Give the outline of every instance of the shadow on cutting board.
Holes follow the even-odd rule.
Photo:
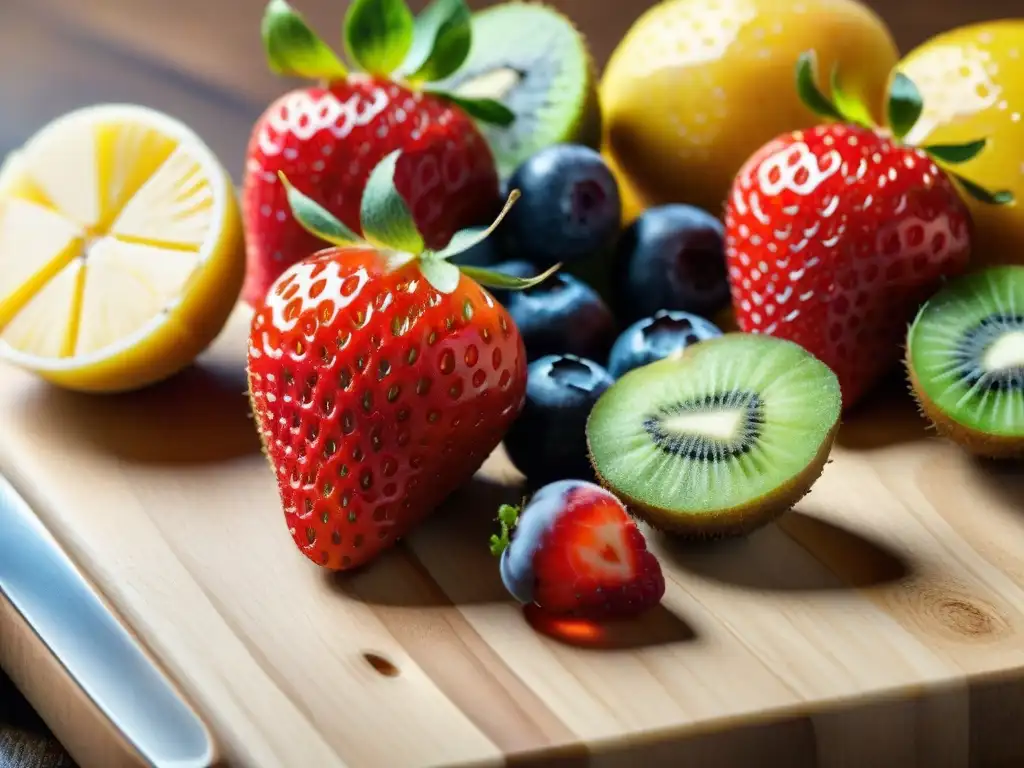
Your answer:
[[[131,393],[112,395],[89,395],[62,390],[40,382],[24,395],[22,412],[27,428],[38,434],[65,435],[72,442],[87,444],[128,462],[151,464],[195,464],[225,461],[260,452],[259,438],[250,415],[244,367],[204,361],[159,384]]]
[[[820,592],[875,587],[902,581],[912,574],[911,564],[898,553],[880,542],[865,537],[835,523],[792,509],[776,523],[742,538],[706,543],[687,543],[660,536],[667,559],[676,567],[705,579],[747,589],[778,592]]]
[[[935,434],[921,415],[909,391],[907,382],[901,371],[897,370],[884,379],[863,401],[857,404],[844,414],[836,443],[841,447],[854,450],[869,450],[906,444],[932,438]]]
[[[381,607],[414,609],[508,604],[515,605],[501,582],[497,559],[490,554],[488,547],[489,536],[496,531],[495,515],[501,503],[520,503],[523,493],[522,486],[497,483],[478,475],[467,486],[453,494],[445,504],[404,542],[365,568],[350,573],[324,574],[331,586],[350,599]],[[693,628],[663,604],[630,621],[598,623],[579,620],[553,619],[528,608],[522,611],[522,619],[538,632],[558,642],[580,648],[596,650],[626,650],[692,641],[698,636]]]

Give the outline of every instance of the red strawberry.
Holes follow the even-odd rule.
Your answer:
[[[647,548],[645,539],[618,498],[594,483],[565,479],[540,488],[521,512],[518,508],[504,505],[499,512],[502,534],[491,538],[491,551],[499,556],[502,579],[510,593],[522,603],[534,604],[551,615],[567,615],[595,620],[623,618],[638,614],[659,603],[665,591],[665,581],[658,561]]]
[[[841,121],[777,137],[753,154],[738,174],[726,206],[726,255],[733,303],[738,325],[742,331],[777,335],[801,344],[835,371],[842,386],[844,406],[853,405],[898,360],[906,325],[922,302],[935,291],[943,278],[961,272],[969,262],[972,221],[952,179],[935,161],[962,162],[982,150],[983,141],[960,147],[915,148],[899,142],[920,114],[921,103],[913,84],[897,75],[890,101],[891,133],[850,121],[814,87],[810,56],[805,55],[798,66],[798,86],[807,103],[822,114]],[[959,178],[965,190],[980,196],[987,193]],[[987,198],[1003,203],[1002,193]]]
[[[271,283],[289,266],[310,253],[318,244],[288,213],[286,193],[277,176],[281,171],[350,229],[359,232],[359,209],[363,188],[372,169],[391,151],[404,150],[394,181],[411,211],[428,247],[442,248],[457,230],[491,219],[498,208],[498,177],[492,152],[466,110],[479,117],[505,121],[512,116],[491,102],[457,99],[422,87],[462,64],[469,45],[469,14],[460,0],[428,10],[462,35],[438,34],[436,25],[422,24],[418,28],[426,40],[412,40],[413,16],[399,3],[404,13],[394,18],[395,2],[357,0],[351,4],[346,20],[349,50],[364,71],[352,74],[283,0],[270,0],[264,20],[264,37],[272,69],[283,74],[315,77],[323,83],[294,90],[276,100],[256,122],[249,144],[242,191],[242,206],[247,244],[247,275],[242,297],[255,307],[263,300]],[[391,72],[404,56],[414,56],[419,69],[406,79]],[[377,29],[383,17],[396,27]]]
[[[535,284],[552,272],[530,280],[502,276],[465,266],[466,275],[446,259],[475,241],[461,235],[450,249],[438,253],[426,251],[392,179],[400,154],[389,155],[371,175],[362,201],[365,242],[283,179],[297,220],[310,231],[335,245],[293,265],[277,280],[253,319],[249,343],[248,372],[251,402],[264,449],[275,472],[287,524],[297,545],[312,561],[332,569],[350,569],[367,562],[395,542],[473,475],[520,412],[524,399],[527,367],[523,341],[504,308],[468,274],[503,287],[520,288]]]

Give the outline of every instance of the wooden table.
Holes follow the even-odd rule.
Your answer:
[[[286,86],[265,71],[258,32],[263,0],[89,0],[4,0],[0,5],[0,156],[19,144],[45,122],[74,107],[101,101],[141,102],[182,116],[203,135],[238,178],[242,167],[244,146],[251,125],[264,106]],[[874,0],[874,4],[891,25],[904,51],[940,30],[973,21],[1013,15],[1018,0],[906,0],[900,3]],[[0,672],[0,767],[5,768],[48,768],[73,765],[71,760]],[[602,64],[624,29],[653,0],[563,0],[554,3],[571,15],[590,38],[595,55]],[[316,25],[324,29],[337,28],[345,3],[341,0],[305,0],[297,3]],[[471,5],[491,4],[482,0]]]

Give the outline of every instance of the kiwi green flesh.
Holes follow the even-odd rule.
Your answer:
[[[716,533],[749,531],[790,507],[810,489],[828,458],[842,412],[839,382],[831,369],[794,342],[765,335],[732,333],[691,346],[682,356],[658,361],[627,373],[601,396],[588,419],[587,434],[591,460],[601,481],[650,524],[668,530]]]
[[[567,18],[551,8],[534,3],[506,2],[479,12],[473,15],[471,48],[465,64],[454,75],[436,86],[460,95],[499,100],[515,114],[515,121],[506,127],[479,122],[479,127],[491,147],[501,176],[508,177],[521,163],[541,149],[556,143],[571,142],[599,148],[601,125],[595,69],[584,38]]]
[[[952,280],[922,307],[909,330],[907,341],[907,358],[913,389],[926,414],[944,433],[956,440],[958,431],[1015,442],[1024,450],[1024,266],[993,267]]]

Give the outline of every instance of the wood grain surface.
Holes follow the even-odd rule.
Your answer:
[[[699,551],[657,542],[673,574],[664,608],[625,635],[588,639],[604,648],[585,649],[586,627],[568,626],[533,633],[503,594],[484,547],[487,517],[498,500],[515,495],[515,476],[497,455],[479,481],[455,498],[441,515],[375,569],[354,579],[325,578],[291,552],[246,414],[239,358],[240,317],[206,364],[153,391],[111,401],[65,396],[9,370],[0,374],[0,469],[11,474],[60,536],[196,698],[230,754],[264,765],[398,765],[497,759],[502,753],[571,764],[759,765],[898,766],[1021,765],[1022,615],[1024,480],[1019,468],[975,462],[929,436],[897,388],[848,419],[834,463],[798,511],[744,542]],[[177,114],[203,134],[237,178],[250,126],[268,101],[288,85],[266,73],[257,33],[263,0],[4,0],[0,5],[0,156],[63,111],[101,101],[135,101]],[[1019,0],[872,0],[904,50],[959,23],[1021,14]],[[0,673],[0,768],[64,768],[73,762]],[[555,0],[587,34],[599,63],[650,0]],[[338,28],[345,0],[295,0],[321,30]],[[18,664],[19,684],[28,689],[44,661],[27,653]],[[73,735],[53,699],[46,718],[66,740]],[[4,624],[0,647],[14,648],[9,624]]]
[[[44,522],[171,674],[210,725],[229,764],[257,766],[425,766],[499,763],[581,765],[756,765],[769,758],[782,765],[933,767],[1020,765],[1024,748],[1016,723],[1024,698],[1024,482],[1019,466],[977,462],[927,432],[901,389],[886,392],[846,419],[833,460],[811,494],[789,516],[745,540],[712,546],[683,546],[647,532],[670,577],[662,608],[614,633],[583,624],[530,622],[504,592],[486,543],[497,504],[520,496],[519,478],[498,451],[475,480],[402,546],[359,575],[336,575],[317,569],[293,548],[281,514],[272,475],[259,451],[243,390],[247,310],[241,309],[203,363],[164,385],[127,397],[97,398],[62,393],[14,370],[0,369],[0,406],[7,422],[0,438],[0,469],[24,493]]]

